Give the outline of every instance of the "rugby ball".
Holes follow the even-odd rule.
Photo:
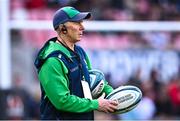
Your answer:
[[[117,101],[118,105],[118,110],[114,112],[117,114],[120,114],[125,113],[135,108],[141,100],[142,96],[142,92],[141,91],[138,87],[129,85],[125,86],[121,86],[112,91],[109,95],[106,96],[106,99],[113,100]]]
[[[104,79],[105,81],[105,76],[104,75],[101,71],[96,69],[91,69],[93,70],[89,70],[90,82],[90,88],[92,96],[93,100],[94,99],[98,98],[101,94],[103,90],[105,84]]]

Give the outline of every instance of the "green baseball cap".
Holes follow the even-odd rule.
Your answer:
[[[57,29],[59,25],[69,21],[76,22],[86,19],[89,19],[91,17],[91,13],[89,12],[81,12],[79,11],[73,7],[67,6],[68,7],[63,7],[56,11],[53,18],[53,26],[55,30]]]

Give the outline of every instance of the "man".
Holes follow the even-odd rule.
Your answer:
[[[42,93],[41,103],[40,110],[41,115],[41,119],[47,119],[54,120],[52,119],[63,120],[94,120],[93,110],[97,110],[102,111],[107,113],[114,112],[117,108],[117,102],[108,100],[102,98],[96,99],[90,99],[86,97],[86,93],[82,88],[90,88],[82,84],[83,81],[89,85],[90,81],[88,70],[91,69],[90,61],[89,61],[88,57],[82,48],[76,45],[75,43],[81,40],[83,34],[84,28],[82,24],[84,19],[87,19],[91,17],[91,14],[87,12],[80,12],[72,7],[63,7],[56,12],[53,19],[53,27],[57,33],[57,37],[53,38],[46,42],[46,43],[40,51],[36,59],[35,64],[38,70],[38,77],[40,81]],[[114,89],[106,83],[104,90],[105,94],[108,94]]]

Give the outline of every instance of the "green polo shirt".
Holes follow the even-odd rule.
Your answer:
[[[69,81],[67,76],[68,72],[68,70],[64,63],[59,59],[56,57],[52,57],[46,60],[46,61],[41,68],[41,69],[39,72],[38,77],[43,88],[46,94],[46,95],[44,98],[48,97],[52,104],[59,110],[71,112],[75,112],[79,113],[84,112],[88,112],[93,110],[97,110],[99,105],[98,104],[98,100],[96,99],[91,100],[89,99],[83,98],[73,95],[70,94],[69,85]],[[58,43],[54,42],[51,41],[49,45],[41,52],[40,57],[40,58],[44,58],[48,56],[51,52],[58,50],[60,50],[65,53],[68,57],[71,57],[70,53],[68,49],[62,45]],[[105,83],[105,87],[103,91],[107,94],[109,94],[113,89],[112,87],[108,85],[107,80]],[[86,60],[88,68],[91,69],[91,65],[88,56],[86,56]]]

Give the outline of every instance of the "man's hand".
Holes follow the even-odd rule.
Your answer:
[[[100,111],[108,113],[112,113],[116,111],[117,109],[117,105],[119,104],[115,101],[113,101],[105,99],[104,100],[105,94],[104,92],[101,97],[98,98],[98,100],[99,106],[98,111]]]

